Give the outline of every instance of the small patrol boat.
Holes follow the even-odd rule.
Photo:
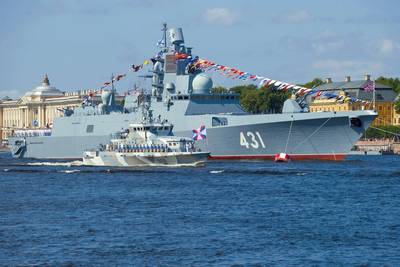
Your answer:
[[[173,125],[165,121],[161,122],[146,121],[141,123],[130,124],[129,128],[113,135],[109,143],[100,145],[98,149],[90,151],[85,151],[83,157],[83,164],[93,166],[139,167],[146,166],[197,166],[205,163],[210,153],[201,150],[195,147],[195,142],[190,138],[174,136],[172,133]]]

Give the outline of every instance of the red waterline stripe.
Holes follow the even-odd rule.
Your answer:
[[[300,155],[302,154],[294,155],[290,155],[289,153],[290,159],[295,160],[322,160],[337,161],[341,161],[345,160],[346,154],[308,154]],[[224,156],[210,156],[209,159],[214,160],[229,160],[248,159],[257,159],[274,160],[275,156],[276,155],[228,155]]]

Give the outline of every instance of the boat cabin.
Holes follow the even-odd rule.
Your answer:
[[[166,136],[171,135],[173,127],[173,125],[171,124],[158,123],[154,124],[130,124],[129,127],[129,132],[149,132],[155,135],[162,136]]]

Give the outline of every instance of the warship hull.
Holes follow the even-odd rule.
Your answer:
[[[213,125],[212,122],[216,115],[212,114],[191,116],[182,115],[175,119],[174,135],[192,137],[192,129],[196,129],[200,125],[205,125],[207,130],[207,138],[196,143],[203,150],[211,151],[210,159],[273,159],[275,154],[285,152],[294,160],[316,159],[321,160],[343,160],[376,117],[376,113],[372,111],[350,111],[348,112],[329,112],[278,114],[248,115],[217,115],[226,119],[227,125]],[[81,159],[84,151],[92,150],[110,141],[111,137],[110,133],[126,129],[127,125],[139,119],[132,114],[111,114],[104,116],[86,116],[74,118],[63,117],[56,120],[54,133],[50,136],[34,137],[13,137],[9,139],[14,157],[33,158],[72,159]],[[95,125],[94,133],[86,133],[87,125]],[[352,126],[352,119],[357,119],[360,123]],[[24,143],[22,147],[15,146],[16,143]]]
[[[205,163],[209,155],[209,152],[182,152],[178,153],[174,152],[167,152],[163,153],[157,152],[148,153],[122,152],[112,152],[105,151],[101,152],[85,152],[84,154],[83,161],[84,165],[95,166],[106,166],[129,167],[156,166],[197,166]]]

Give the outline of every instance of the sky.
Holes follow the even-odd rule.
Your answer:
[[[131,64],[139,64],[157,52],[156,42],[161,38],[162,23],[166,22],[169,27],[182,27],[186,45],[193,47],[193,53],[203,58],[261,76],[292,83],[305,83],[316,77],[324,78],[331,77],[335,81],[343,81],[345,76],[351,76],[353,80],[362,79],[365,74],[371,74],[373,79],[380,76],[400,77],[400,1],[394,0],[377,1],[367,0],[328,1],[312,0],[295,1],[211,0],[194,1],[188,0],[42,0],[0,0],[0,98],[7,95],[13,98],[19,97],[40,84],[44,75],[48,74],[51,84],[64,91],[70,91],[99,88],[112,74],[127,73]],[[136,85],[147,88],[148,82],[131,71],[124,80],[118,83],[117,89],[124,92]],[[216,86],[230,87],[244,83],[209,72]]]

